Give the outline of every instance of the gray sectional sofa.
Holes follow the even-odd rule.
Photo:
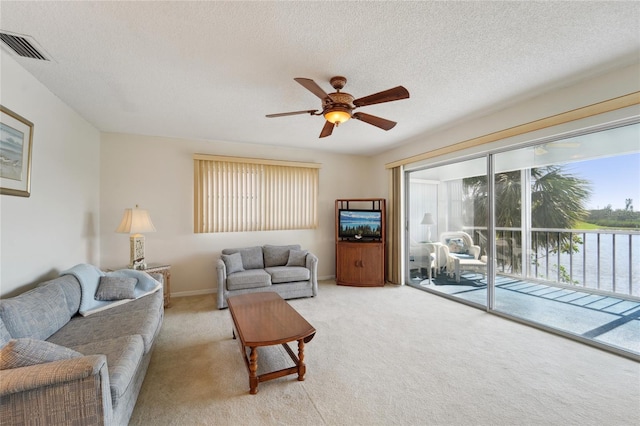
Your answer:
[[[79,314],[81,303],[92,302],[77,276],[65,274],[15,297],[0,301],[0,418],[3,424],[127,425],[149,364],[155,340],[161,328],[164,314],[162,284],[162,274],[153,275],[156,288],[136,298],[121,299],[117,302],[98,303],[100,308],[84,316]]]
[[[219,310],[227,307],[227,297],[235,295],[254,292],[271,291],[276,292],[285,299],[305,297],[316,297],[318,288],[317,279],[317,257],[313,254],[301,249],[301,245],[266,245],[244,248],[224,249],[220,257],[217,261],[217,277],[218,281],[217,304]]]

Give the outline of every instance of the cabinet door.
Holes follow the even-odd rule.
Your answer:
[[[358,284],[360,280],[360,249],[357,245],[349,244],[338,244],[337,269],[337,282],[343,284]]]
[[[363,244],[360,250],[360,268],[361,274],[360,279],[360,283],[364,285],[384,285],[384,272],[383,249],[382,244]]]
[[[336,271],[337,283],[341,285],[370,286],[384,286],[384,268],[383,245],[374,243],[359,243],[341,242],[337,247],[337,260]]]

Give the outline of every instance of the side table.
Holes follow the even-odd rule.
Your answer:
[[[164,308],[169,308],[171,304],[170,295],[170,289],[171,265],[167,264],[153,263],[149,263],[144,271],[150,273],[162,273],[164,280],[163,288],[164,296]]]
[[[148,273],[159,273],[163,275],[164,308],[168,308],[171,306],[170,293],[170,289],[171,265],[162,263],[148,263],[145,269],[139,269]],[[120,269],[128,269],[128,267],[124,267],[120,268],[112,268],[108,271],[114,271]]]

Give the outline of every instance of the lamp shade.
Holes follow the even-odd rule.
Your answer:
[[[334,124],[338,125],[347,121],[352,117],[349,109],[338,106],[334,106],[334,107],[324,112],[324,116],[326,120]]]
[[[121,222],[115,232],[119,233],[140,234],[141,233],[155,232],[156,230],[151,220],[147,210],[137,208],[137,205],[136,208],[130,209],[125,209]]]
[[[426,225],[431,225],[435,224],[434,220],[431,213],[425,213],[425,214],[421,222],[421,224]]]

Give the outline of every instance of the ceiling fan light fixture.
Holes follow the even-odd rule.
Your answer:
[[[333,124],[338,125],[347,121],[351,118],[351,112],[349,108],[339,106],[335,106],[331,108],[324,111],[323,115],[327,121]]]
[[[336,76],[330,79],[331,86],[337,91],[328,94],[310,78],[294,78],[294,80],[316,96],[322,101],[322,114],[318,113],[317,110],[306,110],[272,114],[265,115],[269,118],[301,114],[322,115],[326,121],[319,137],[323,138],[331,135],[334,128],[352,118],[374,126],[386,131],[392,129],[397,123],[393,121],[361,112],[352,113],[355,108],[409,98],[409,93],[403,86],[399,86],[363,97],[356,99],[349,93],[341,92],[346,83],[346,77]]]

